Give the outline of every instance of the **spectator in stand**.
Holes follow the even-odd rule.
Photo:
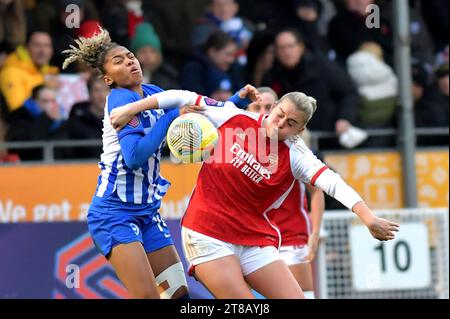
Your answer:
[[[194,91],[220,101],[225,101],[235,92],[243,86],[242,73],[242,69],[236,62],[236,55],[237,47],[233,39],[227,34],[221,31],[216,31],[210,35],[206,44],[204,52],[200,54],[196,54],[183,68],[180,77],[180,84],[183,89]]]
[[[382,48],[376,42],[369,42],[363,44],[359,50],[348,57],[347,62],[347,69],[350,76],[357,86],[360,97],[359,118],[359,125],[364,129],[376,129],[391,128],[395,127],[395,120],[398,91],[398,80],[392,68],[384,62]],[[395,145],[395,140],[391,137],[375,137],[368,139],[364,145],[366,147],[387,147]]]
[[[328,40],[332,48],[336,51],[337,57],[337,62],[343,65],[350,54],[354,53],[365,42],[375,42],[382,46],[386,61],[391,65],[393,52],[392,39],[392,33],[388,21],[380,16],[380,28],[367,28],[366,21],[367,16],[371,11],[366,12],[366,8],[375,2],[374,0],[345,0],[345,6],[340,9],[335,17],[331,21],[329,25]]]
[[[104,110],[106,98],[109,92],[108,88],[102,79],[97,77],[92,77],[88,83],[88,87],[90,100],[73,105],[69,118],[65,127],[67,139],[101,139],[102,133]],[[80,148],[75,148],[66,153],[68,157],[75,158],[99,158],[102,151],[102,147],[84,147]]]
[[[153,0],[151,1],[144,1],[142,5],[144,13],[153,12],[150,23],[151,22],[160,38],[164,49],[164,59],[178,68],[182,63],[185,57],[191,53],[192,46],[191,39],[192,30],[202,15],[210,0],[173,0],[169,1],[165,0]],[[180,21],[182,21],[182,27],[180,27]]]
[[[160,40],[152,25],[148,23],[141,23],[136,28],[135,36],[133,38],[131,42],[131,49],[140,63],[143,74],[143,81],[146,83],[151,83],[165,89],[176,89],[180,88],[178,81],[178,74],[177,70],[163,59],[161,44]]]
[[[255,33],[255,34],[250,43],[247,52],[248,62],[245,67],[247,83],[251,83],[255,86],[260,86],[263,78],[264,74],[272,68],[275,56],[274,37],[275,35],[270,31],[263,31]]]
[[[449,65],[448,61],[437,68],[434,73],[435,78],[430,88],[424,94],[423,98],[415,105],[415,116],[416,126],[421,127],[449,127]],[[418,137],[418,145],[448,145],[448,136],[434,137],[424,137]]]
[[[421,6],[423,17],[427,24],[434,41],[435,48],[435,52],[439,52],[443,50],[448,43],[449,21],[449,1],[429,1],[421,0],[422,4]]]
[[[33,88],[46,82],[46,84],[53,87],[57,86],[57,78],[55,75],[59,73],[58,67],[48,65],[53,54],[52,39],[48,33],[37,30],[31,32],[27,41],[27,46],[18,46],[15,52],[11,53],[6,60],[0,72],[0,92],[4,95],[9,110],[13,111],[17,109],[31,96]]]
[[[305,44],[306,46],[315,52],[325,53],[329,50],[329,45],[327,39],[319,33],[319,20],[322,10],[322,3],[318,0],[294,0],[294,10],[295,16],[291,24],[295,28],[303,35]]]
[[[61,130],[63,123],[59,106],[56,102],[56,93],[54,89],[41,85],[37,85],[32,91],[32,97],[26,101],[22,107],[11,113],[9,120],[9,128],[6,135],[6,141],[47,141],[62,138]],[[33,149],[22,149],[14,152],[19,154],[20,160],[35,160],[42,159],[42,151]]]
[[[192,33],[192,42],[194,47],[199,47],[205,44],[210,35],[217,30],[221,30],[228,34],[236,43],[238,49],[236,53],[238,62],[244,66],[247,62],[246,51],[253,34],[252,27],[249,22],[238,16],[239,6],[235,0],[211,0],[207,12],[194,29]]]
[[[110,34],[113,41],[119,44],[127,47],[130,46],[131,39],[134,38],[136,26],[145,21],[148,22],[152,22],[152,15],[150,11],[142,11],[143,0],[106,0],[101,11],[101,20],[106,29],[110,30]]]
[[[84,21],[93,19],[98,20],[98,13],[93,0],[57,0],[52,3],[38,3],[35,9],[36,14],[35,23],[40,30],[46,30],[51,36],[53,44],[53,49],[55,53],[52,58],[51,63],[61,68],[64,59],[60,53],[66,48],[77,35]],[[70,5],[79,7],[79,15],[75,19]],[[65,73],[76,73],[75,68],[71,68],[63,72]],[[80,23],[74,26],[73,23]]]
[[[339,136],[348,130],[356,120],[359,100],[358,93],[354,84],[344,70],[334,63],[324,58],[320,55],[315,55],[306,49],[301,36],[295,29],[285,29],[278,33],[275,40],[276,60],[273,67],[264,77],[262,85],[270,87],[280,96],[293,91],[300,91],[316,98],[318,102],[317,116],[312,118],[307,127],[312,131],[323,131],[334,132]],[[322,140],[319,149],[338,147],[335,140]]]
[[[11,1],[13,0],[2,0],[0,3],[0,70],[8,54],[14,51],[18,45],[22,45],[25,43],[26,33],[26,23],[25,14],[21,0]]]

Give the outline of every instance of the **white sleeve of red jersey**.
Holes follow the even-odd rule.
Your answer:
[[[321,160],[317,158],[301,139],[299,139],[290,145],[290,155],[292,172],[295,178],[319,188],[340,202],[345,206],[351,210],[354,205],[362,200],[359,194],[352,188],[336,173],[327,167]]]
[[[226,102],[217,101],[211,98],[199,95],[196,102],[196,105],[205,106],[205,111],[204,115],[208,117],[213,123],[217,128],[233,117],[239,115],[245,115],[252,118],[256,120],[258,119],[259,115],[239,109],[233,103],[228,101]]]
[[[186,105],[198,105],[206,107],[204,115],[210,119],[216,127],[219,127],[228,120],[233,117],[240,114],[244,114],[256,120],[258,119],[259,115],[244,111],[236,107],[233,103],[228,101],[226,102],[217,101],[211,98],[203,96],[193,92],[185,90],[169,90],[152,95],[157,99],[159,108],[164,109]]]
[[[198,94],[190,91],[184,90],[168,90],[163,92],[157,93],[153,95],[158,101],[158,106],[160,109],[164,109],[178,107],[185,105],[192,105],[196,104],[197,99],[199,96]]]

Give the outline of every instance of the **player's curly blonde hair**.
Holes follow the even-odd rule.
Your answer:
[[[99,26],[100,32],[88,38],[82,37],[75,39],[76,46],[70,44],[70,48],[61,52],[67,55],[62,67],[64,70],[70,64],[76,61],[80,61],[99,71],[101,74],[105,74],[104,63],[105,57],[108,51],[118,46],[117,43],[112,42],[108,31]]]

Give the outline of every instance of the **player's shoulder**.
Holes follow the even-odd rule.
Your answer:
[[[138,93],[128,89],[124,88],[113,88],[110,92],[107,97],[108,111],[111,112],[111,110],[117,107],[123,106],[123,105],[134,102],[139,100],[140,98]]]
[[[164,90],[158,86],[153,84],[142,84],[143,91],[148,95],[150,95],[158,93],[165,91]]]
[[[294,136],[284,140],[284,142],[289,148],[291,152],[303,154],[311,152],[309,148],[300,136]]]

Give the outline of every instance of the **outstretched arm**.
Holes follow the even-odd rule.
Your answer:
[[[319,188],[340,202],[356,214],[368,228],[373,237],[380,240],[390,240],[394,238],[394,232],[398,231],[398,224],[376,216],[366,205],[360,195],[341,178],[340,175],[334,172],[330,169],[312,153],[303,141],[299,140],[295,145],[291,147],[291,166],[295,177],[303,181]]]
[[[116,108],[111,112],[110,117],[112,125],[116,130],[119,130],[132,120],[135,115],[143,111],[151,109],[166,109],[185,106],[180,111],[180,115],[189,112],[203,112],[205,104],[208,107],[209,103],[200,103],[200,100],[205,100],[202,96],[190,91],[182,90],[167,90],[167,91],[154,94],[143,99]],[[247,85],[236,93],[229,101],[240,105],[240,107],[245,107],[249,101],[256,101],[260,99],[259,93],[256,88],[250,85]]]

